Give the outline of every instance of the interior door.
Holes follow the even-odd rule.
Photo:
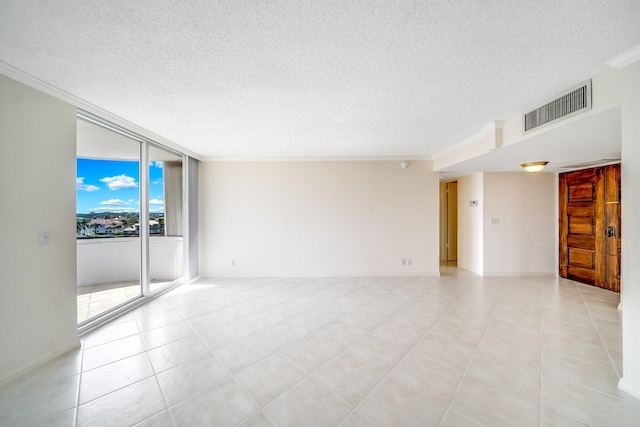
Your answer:
[[[559,218],[560,238],[559,270],[562,277],[620,292],[620,169],[619,164],[560,174],[559,180],[560,212]]]

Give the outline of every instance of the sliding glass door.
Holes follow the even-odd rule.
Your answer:
[[[136,299],[145,297],[180,282],[184,275],[183,213],[184,209],[184,155],[164,148],[138,135],[84,112],[79,112],[77,132],[77,207],[76,222],[77,226],[78,324],[82,327],[96,319],[115,313]]]
[[[149,149],[149,191],[148,195],[149,253],[149,290],[152,292],[183,278],[183,251],[183,156],[165,149],[150,144]]]
[[[116,132],[84,120],[77,120],[77,153],[76,204],[78,324],[100,315],[141,295],[141,245],[139,236],[141,143]]]

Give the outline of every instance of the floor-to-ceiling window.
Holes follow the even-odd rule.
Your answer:
[[[183,277],[184,251],[183,236],[184,184],[183,171],[184,155],[162,147],[136,134],[100,119],[81,110],[78,115],[77,146],[76,204],[78,322],[81,327],[118,311],[134,300],[141,298],[181,281]]]
[[[149,191],[148,195],[149,245],[149,285],[151,292],[183,277],[183,251],[183,156],[174,152],[150,144],[149,149]]]

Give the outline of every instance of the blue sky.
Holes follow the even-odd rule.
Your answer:
[[[117,161],[85,159],[77,158],[77,167],[76,190],[77,198],[77,213],[108,212],[139,212],[139,162],[129,161]],[[153,162],[149,170],[150,176],[150,212],[164,212],[162,169],[162,162]]]

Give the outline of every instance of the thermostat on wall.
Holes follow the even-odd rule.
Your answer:
[[[469,206],[474,207],[478,205],[478,201],[476,200],[470,200],[469,202]]]

